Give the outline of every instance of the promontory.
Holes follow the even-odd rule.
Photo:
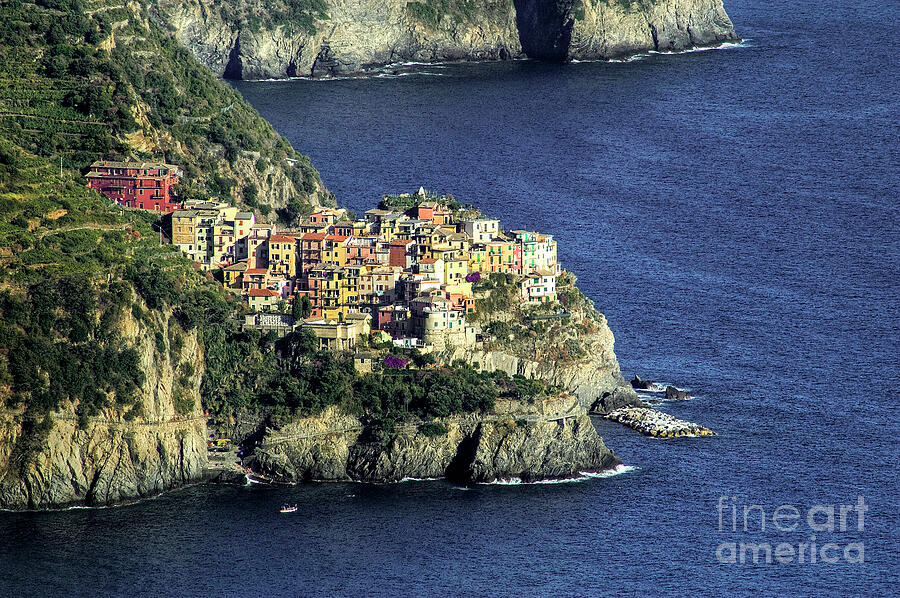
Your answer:
[[[549,60],[616,58],[649,51],[679,51],[739,40],[720,0],[331,0],[237,0],[233,2],[212,2],[201,0],[156,0],[151,13],[174,32],[177,39],[214,73],[227,78],[250,79],[350,74],[404,61],[430,62],[529,58]]]

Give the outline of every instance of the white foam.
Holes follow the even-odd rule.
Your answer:
[[[483,485],[500,485],[551,484],[565,484],[569,483],[582,482],[586,480],[598,478],[607,478],[632,472],[640,469],[636,466],[620,464],[610,469],[598,472],[579,471],[579,475],[575,477],[555,479],[538,480],[534,482],[527,483],[516,477],[499,479],[493,482],[482,482]]]
[[[409,477],[405,477],[400,479],[398,483],[411,482],[436,481],[444,478],[435,477],[423,478]]]
[[[555,479],[539,480],[534,482],[534,484],[563,484],[570,483],[579,482],[583,481],[589,478],[582,475],[582,477],[573,477],[569,478]]]
[[[601,472],[578,472],[587,478],[605,478],[617,476],[635,471],[639,469],[637,466],[626,465],[624,464],[620,464],[615,467]]]
[[[492,482],[484,482],[481,484],[490,485],[519,485],[523,484],[522,478],[515,477],[510,478],[504,478],[498,479]]]

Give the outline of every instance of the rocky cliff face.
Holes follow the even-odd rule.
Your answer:
[[[249,79],[347,74],[402,61],[488,60],[531,57],[541,59],[605,59],[653,50],[674,51],[738,39],[720,0],[483,0],[477,3],[430,0],[411,2],[404,0],[321,0],[324,10],[301,14],[284,10],[285,0],[240,0],[233,2],[155,0],[156,15],[200,61],[220,76]]]
[[[447,432],[428,436],[416,425],[401,426],[387,439],[375,438],[356,417],[343,415],[333,406],[319,416],[303,419],[267,432],[262,444],[256,451],[254,469],[282,481],[323,480],[349,480],[373,482],[395,482],[407,478],[448,478],[464,482],[486,482],[510,478],[529,480],[573,477],[582,471],[601,471],[617,465],[619,461],[603,443],[586,412],[573,397],[531,405],[503,400],[491,414],[445,418],[441,421]]]
[[[203,370],[201,352],[195,335],[169,328],[169,314],[149,311],[141,322],[128,315],[122,324],[121,342],[134,345],[140,356],[140,365],[146,376],[141,392],[144,415],[128,422],[118,411],[110,409],[94,418],[85,426],[79,426],[73,405],[69,404],[51,415],[53,425],[48,438],[31,463],[24,465],[18,461],[17,444],[23,434],[23,413],[0,410],[0,509],[46,509],[77,505],[100,506],[153,495],[200,479],[206,466],[206,426],[199,399],[200,374]],[[155,343],[156,331],[167,341],[165,355],[159,351]],[[182,408],[176,410],[176,399]]]
[[[549,314],[520,303],[509,309],[504,303],[498,310],[486,300],[478,313],[477,325],[490,339],[476,346],[475,350],[459,348],[441,355],[441,360],[448,363],[461,359],[480,369],[539,379],[574,394],[582,406],[594,413],[603,414],[624,406],[640,406],[641,402],[633,388],[622,376],[614,350],[615,339],[604,315],[598,312],[591,301],[577,289],[575,276],[567,272],[557,279],[557,289],[565,306],[563,314]],[[503,293],[504,289],[475,292],[478,302],[495,293]],[[507,329],[512,332],[505,339]]]

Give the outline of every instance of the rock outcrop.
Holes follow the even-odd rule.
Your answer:
[[[439,431],[429,431],[425,425],[403,424],[385,437],[373,433],[357,418],[343,414],[335,407],[328,408],[319,416],[301,419],[268,432],[255,452],[253,469],[273,479],[288,482],[311,480],[350,480],[372,482],[395,482],[407,478],[447,478],[463,482],[491,482],[499,479],[518,478],[526,481],[575,477],[582,471],[599,472],[620,464],[598,435],[584,408],[572,396],[558,400],[541,402],[531,405],[514,401],[500,401],[492,413],[436,419]]]
[[[472,349],[457,348],[441,358],[448,364],[459,358],[480,369],[539,379],[575,395],[583,406],[598,414],[604,414],[623,406],[638,406],[642,404],[633,388],[623,378],[614,350],[615,339],[605,317],[594,308],[592,303],[584,298],[582,302],[570,302],[568,318],[544,320],[530,325],[542,327],[530,330],[527,336],[487,341]],[[491,323],[509,318],[509,311],[481,314],[483,319],[480,323],[482,330],[489,328]],[[572,289],[575,281],[572,275]]]
[[[148,311],[140,322],[128,313],[121,325],[121,342],[137,349],[146,378],[141,390],[142,415],[129,421],[119,411],[108,409],[81,426],[70,402],[51,414],[52,427],[46,441],[36,455],[26,463],[20,462],[17,444],[22,438],[25,413],[0,409],[0,509],[46,509],[73,506],[101,506],[154,495],[200,479],[206,466],[206,426],[199,399],[200,374],[203,370],[203,359],[195,333],[183,333],[165,313]],[[166,352],[161,353],[155,343],[156,331],[166,340]],[[182,406],[181,413],[175,408],[176,395]]]
[[[478,3],[393,0],[324,0],[317,4],[324,10],[291,11],[287,0],[239,0],[235,2],[208,3],[201,0],[156,0],[155,16],[174,31],[179,41],[213,72],[227,77],[249,79],[348,74],[403,61],[435,62],[465,60],[492,60],[529,57],[540,59],[608,59],[649,51],[677,51],[738,40],[721,0],[482,0]]]
[[[665,398],[670,401],[677,400],[687,400],[692,398],[686,391],[680,390],[673,386],[670,385],[665,387]]]
[[[632,387],[636,390],[650,390],[654,388],[654,384],[652,381],[643,379],[638,375],[635,375],[630,383]]]

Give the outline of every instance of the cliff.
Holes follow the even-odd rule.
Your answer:
[[[500,401],[490,413],[441,418],[424,425],[409,424],[398,426],[392,433],[381,435],[368,428],[356,417],[341,414],[337,407],[329,407],[319,416],[300,419],[266,431],[262,443],[255,451],[253,469],[281,481],[294,482],[306,480],[350,480],[372,482],[395,482],[407,478],[447,478],[462,482],[489,482],[501,479],[518,478],[526,481],[574,477],[583,471],[598,472],[615,466],[620,462],[603,443],[586,412],[572,396],[530,404],[517,401]]]
[[[132,418],[124,409],[109,406],[90,418],[78,417],[77,402],[66,401],[49,415],[50,428],[42,440],[28,437],[35,434],[29,421],[30,412],[20,408],[0,409],[0,509],[43,509],[82,505],[101,506],[154,495],[200,479],[206,466],[206,425],[199,398],[203,356],[195,333],[184,333],[166,313],[147,311],[140,322],[128,313],[118,324],[118,342],[136,350],[144,379],[135,402],[141,415]],[[155,341],[158,332],[166,345],[162,353]],[[27,455],[24,448],[30,445],[32,451]]]
[[[503,282],[503,276],[492,276],[489,289],[476,285],[476,312],[473,323],[477,325],[487,339],[474,350],[458,348],[442,357],[446,363],[461,359],[480,369],[539,379],[574,394],[583,406],[593,413],[604,414],[624,406],[640,406],[641,402],[631,385],[623,379],[614,350],[615,339],[604,315],[597,311],[592,302],[577,289],[575,276],[567,271],[557,279],[557,289],[563,309],[549,313],[545,308],[518,303],[515,281]]]
[[[608,59],[649,51],[677,51],[738,40],[721,0],[484,0],[473,2],[458,0],[386,1],[306,0],[299,2],[284,0],[241,0],[230,2],[155,0],[155,16],[174,31],[178,41],[216,74],[230,78],[248,79],[347,74],[405,61],[428,62],[530,58],[555,60],[576,59]]]

